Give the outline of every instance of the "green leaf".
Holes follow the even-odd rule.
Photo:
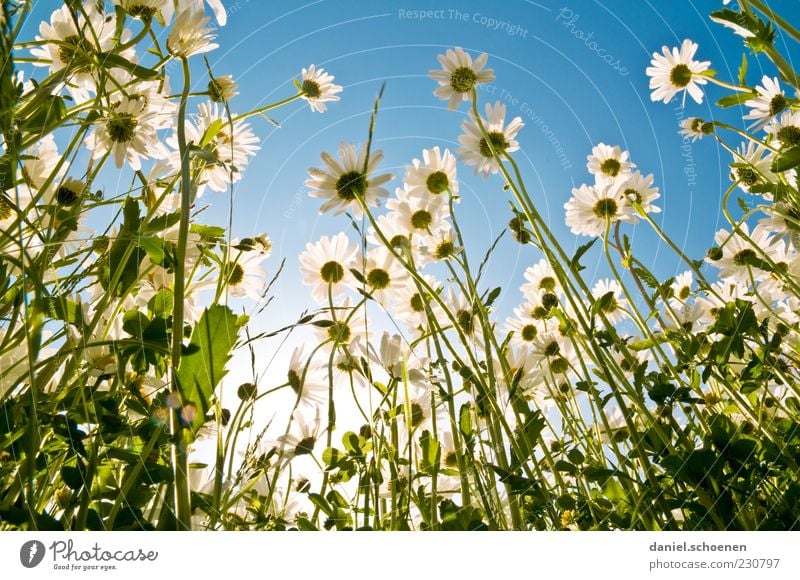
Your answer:
[[[439,469],[441,457],[441,447],[438,441],[432,437],[429,431],[425,430],[420,437],[420,443],[422,450],[422,470],[430,475],[435,476]]]
[[[756,97],[756,93],[746,92],[742,92],[726,96],[718,100],[716,104],[720,107],[727,108],[742,104]]]
[[[467,404],[463,404],[460,409],[459,414],[459,429],[462,435],[467,439],[471,439],[473,432],[470,406]]]
[[[123,317],[123,330],[135,338],[142,338],[144,333],[144,329],[149,325],[150,321],[144,314],[137,310],[130,310],[125,313]]]
[[[157,233],[169,228],[177,223],[180,219],[180,212],[174,212],[155,217],[142,227],[141,230],[142,234],[148,235]]]
[[[225,367],[231,356],[231,352],[237,340],[239,328],[236,315],[226,306],[220,305],[213,305],[204,311],[192,332],[189,346],[182,358],[176,376],[178,386],[184,405],[194,405],[196,410],[192,418],[192,428],[195,433],[202,425],[211,406],[214,390],[226,373]]]
[[[577,475],[578,471],[577,467],[571,463],[563,460],[557,460],[554,466],[556,471],[567,473],[571,475]]]
[[[777,155],[774,160],[771,167],[773,172],[783,172],[793,168],[800,164],[800,145],[791,148]]]
[[[41,310],[45,316],[54,319],[63,321],[78,327],[83,326],[83,315],[82,310],[79,304],[64,297],[48,296],[42,298]]]
[[[659,288],[659,282],[649,271],[639,267],[633,266],[632,270],[646,285],[652,289],[656,289]]]
[[[150,312],[154,317],[167,318],[172,314],[174,307],[174,294],[170,289],[164,288],[153,296],[148,303],[148,308]]]
[[[199,144],[200,147],[204,147],[211,142],[223,126],[224,120],[220,118],[210,123],[205,132]],[[217,160],[215,155],[212,160],[213,161]]]
[[[591,314],[594,316],[598,315],[600,311],[608,312],[615,303],[614,291],[611,291],[606,293],[592,303],[591,308]]]
[[[162,265],[165,257],[164,242],[162,239],[156,237],[140,236],[137,240],[138,245],[144,250],[152,263],[158,265]]]
[[[748,63],[746,54],[744,52],[742,55],[742,62],[739,68],[738,73],[738,81],[741,86],[746,86],[746,75],[748,67]]]
[[[578,273],[580,271],[584,269],[584,267],[580,265],[580,260],[585,253],[595,244],[598,238],[594,238],[593,240],[579,247],[570,262],[569,265],[570,270],[574,273]]]

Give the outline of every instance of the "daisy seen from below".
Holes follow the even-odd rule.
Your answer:
[[[485,68],[488,58],[488,54],[484,53],[479,56],[473,61],[471,56],[459,47],[448,49],[445,54],[438,55],[437,59],[442,66],[442,70],[429,70],[429,76],[441,85],[434,90],[434,95],[448,102],[448,110],[454,110],[461,102],[470,100],[472,91],[478,84],[492,82],[495,78],[493,70]]]
[[[789,106],[789,102],[780,86],[778,78],[774,78],[764,75],[760,84],[755,87],[758,96],[748,100],[743,103],[752,110],[742,118],[753,120],[750,129],[760,129],[764,127],[774,118],[781,113]]]
[[[152,18],[167,8],[167,5],[172,5],[171,0],[114,0],[114,4],[123,8],[128,15],[134,18],[144,19],[148,19]]]
[[[566,213],[566,223],[574,234],[589,236],[599,236],[605,233],[608,222],[612,223],[627,218],[630,212],[630,207],[618,188],[613,185],[605,186],[589,186],[584,184],[579,188],[572,188],[573,196],[564,206]]]
[[[409,195],[409,191],[399,187],[396,191],[396,196],[387,202],[387,208],[392,211],[391,215],[406,232],[412,234],[423,235],[438,227],[441,221],[449,212],[449,207],[444,203],[445,197],[416,197]]]
[[[324,403],[327,399],[328,391],[328,385],[324,375],[319,365],[315,365],[312,361],[307,361],[304,355],[304,348],[302,344],[293,350],[287,371],[287,381],[301,403],[313,408]]]
[[[498,101],[494,105],[486,104],[486,120],[481,116],[480,121],[485,129],[488,139],[484,138],[479,122],[474,117],[462,123],[462,135],[458,138],[461,145],[458,149],[458,154],[467,165],[475,166],[474,174],[481,173],[485,180],[490,172],[494,174],[499,171],[499,160],[495,157],[516,151],[520,148],[516,138],[519,131],[524,125],[520,117],[516,117],[506,125],[505,120],[506,108],[504,104]]]
[[[319,407],[315,407],[311,410],[302,407],[295,410],[292,416],[292,426],[289,432],[279,437],[278,440],[286,454],[285,459],[290,460],[296,456],[311,454],[317,441],[324,432]]]
[[[342,87],[333,83],[335,77],[326,72],[323,68],[317,68],[312,64],[308,69],[303,68],[301,72],[301,78],[300,89],[302,93],[302,98],[308,102],[311,109],[313,111],[322,113],[326,111],[326,102],[340,101],[340,97],[336,95],[343,91]]]
[[[679,134],[683,135],[685,140],[691,138],[692,142],[702,138],[707,135],[713,134],[714,130],[714,126],[713,123],[707,122],[700,118],[694,117],[690,117],[683,120],[679,124],[681,128]]]
[[[765,147],[748,140],[737,148],[732,167],[731,179],[738,182],[740,188],[747,193],[753,193],[752,187],[776,182],[777,178],[771,169],[773,156]],[[765,198],[771,199],[771,194],[763,194]]]
[[[693,59],[699,45],[686,38],[680,48],[674,47],[670,50],[666,45],[662,47],[662,54],[653,53],[652,66],[646,68],[646,73],[650,78],[649,88],[653,89],[650,100],[667,103],[680,91],[686,91],[698,104],[702,103],[703,92],[699,85],[707,84],[707,80],[700,75],[710,67],[710,61],[697,61]]]
[[[412,164],[406,167],[406,173],[404,179],[404,183],[409,191],[415,196],[437,196],[448,191],[454,197],[458,197],[458,186],[455,156],[447,149],[441,152],[439,146],[423,150],[423,160],[413,159]]]
[[[228,102],[237,95],[239,86],[233,79],[232,75],[228,74],[212,78],[208,84],[208,89],[209,97],[213,102],[218,103]]]
[[[787,110],[767,125],[766,129],[769,134],[773,136],[782,150],[789,149],[793,147],[800,146],[800,110],[795,111]]]
[[[309,168],[309,179],[304,183],[311,189],[309,193],[313,197],[326,200],[320,209],[320,214],[332,210],[335,216],[349,210],[358,218],[363,217],[362,202],[369,207],[380,207],[382,198],[388,197],[388,191],[381,186],[393,178],[391,174],[373,175],[384,155],[379,151],[371,151],[368,165],[366,162],[366,147],[362,146],[357,153],[355,144],[341,143],[339,149],[339,161],[325,151],[321,155],[325,168]]]
[[[197,145],[204,143],[203,149],[212,155],[216,160],[204,162],[201,182],[214,191],[226,191],[231,184],[239,181],[250,159],[260,149],[259,139],[253,132],[250,125],[241,120],[231,123],[225,108],[218,103],[205,102],[199,104],[199,114],[193,119],[186,119],[186,140]],[[175,149],[170,158],[171,165],[179,172],[181,162],[176,131],[166,142]]]
[[[304,276],[303,284],[312,286],[312,296],[319,304],[328,303],[329,296],[337,296],[344,292],[345,288],[353,286],[353,279],[350,270],[355,264],[355,259],[358,253],[358,248],[357,244],[351,244],[345,233],[341,232],[330,238],[324,236],[315,244],[310,243],[306,244],[306,251],[300,255],[300,268]]]
[[[384,306],[388,305],[391,294],[408,280],[408,274],[401,264],[389,250],[384,247],[377,247],[367,251],[363,272],[363,277],[366,283],[366,289],[378,303]]]
[[[108,153],[113,157],[117,168],[121,168],[126,161],[131,168],[137,171],[141,169],[141,160],[150,158],[161,159],[167,157],[168,152],[158,138],[154,123],[155,117],[151,112],[144,110],[138,102],[126,100],[122,102],[97,124],[93,132],[85,139],[85,144],[92,153],[92,157],[96,159]]]
[[[203,12],[189,8],[182,11],[178,14],[168,36],[166,45],[169,52],[174,56],[180,58],[187,58],[195,55],[210,52],[219,46],[212,42],[216,36],[211,28],[207,26],[210,20]]]
[[[654,178],[653,174],[644,176],[637,170],[625,179],[619,182],[618,187],[621,196],[633,203],[637,203],[645,213],[660,213],[661,209],[652,203],[660,197],[658,188],[653,186]],[[630,221],[634,222],[638,220],[635,213],[631,212],[630,217]]]
[[[270,251],[264,252],[253,250],[246,252],[240,252],[225,264],[225,283],[228,294],[235,297],[248,297],[254,300],[259,301],[265,288],[267,272],[260,264],[269,257]],[[231,243],[236,246],[236,241]]]
[[[618,146],[611,147],[603,142],[593,147],[591,155],[587,157],[587,170],[594,175],[598,184],[605,185],[613,182],[618,178],[630,174],[635,165],[629,161],[629,152],[620,150],[622,149]]]
[[[766,273],[758,266],[765,265],[763,253],[772,258],[775,251],[777,240],[765,226],[758,224],[751,233],[747,223],[741,223],[736,230],[732,233],[724,229],[719,230],[714,237],[716,243],[721,252],[705,259],[720,270],[719,277],[733,280],[742,284],[750,284],[754,279],[759,280]],[[758,247],[760,251],[753,249]]]
[[[528,267],[524,273],[526,283],[521,286],[520,289],[524,296],[529,300],[539,296],[543,293],[561,294],[560,285],[554,270],[546,259],[542,258],[535,265]]]
[[[628,317],[627,307],[628,305],[627,301],[622,295],[622,288],[618,281],[607,279],[600,279],[593,287],[591,293],[594,300],[601,301],[599,312],[605,315],[605,316],[611,324],[615,324]]]
[[[64,85],[78,104],[89,99],[89,93],[95,91],[96,82],[92,74],[92,58],[95,53],[111,51],[115,46],[114,36],[116,25],[116,20],[113,14],[105,14],[88,3],[75,19],[71,10],[66,4],[51,14],[50,22],[41,22],[36,40],[42,45],[31,49],[31,54],[35,57],[34,66],[48,66],[50,74],[55,74],[70,66],[70,73]],[[132,51],[125,51],[119,55],[127,58],[132,56]],[[121,42],[126,41],[130,31],[125,31]],[[83,61],[87,64],[77,64]]]

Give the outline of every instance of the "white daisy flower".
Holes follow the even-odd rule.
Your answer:
[[[619,146],[612,147],[603,143],[601,143],[593,147],[591,155],[587,156],[587,168],[589,172],[595,176],[597,185],[606,185],[611,183],[620,178],[625,177],[630,174],[635,165],[629,161],[629,152],[621,150]]]
[[[208,89],[209,97],[213,102],[220,103],[227,102],[237,95],[239,86],[233,79],[232,75],[228,74],[212,78],[208,84]]]
[[[671,52],[667,46],[662,47],[663,54],[653,53],[652,66],[646,68],[646,74],[650,77],[651,100],[668,103],[678,91],[686,91],[698,104],[702,103],[703,93],[699,85],[706,84],[707,80],[700,75],[710,67],[710,61],[698,61],[692,60],[699,45],[686,38],[679,49],[675,47]]]
[[[142,19],[151,19],[164,10],[167,6],[172,4],[171,0],[114,0],[113,3],[118,6],[122,7],[129,16]]]
[[[395,198],[390,199],[387,203],[387,208],[392,212],[393,218],[408,234],[425,235],[431,230],[435,230],[449,213],[449,207],[446,203],[445,198],[432,196],[418,197],[411,195],[409,191],[402,188],[397,188]]]
[[[622,295],[622,288],[618,281],[607,279],[601,279],[593,286],[591,293],[595,301],[604,298],[602,307],[599,309],[605,316],[611,324],[615,324],[628,317],[627,309],[628,305],[627,301]]]
[[[508,333],[513,333],[511,340],[512,346],[521,347],[526,347],[535,341],[538,336],[541,329],[539,321],[529,316],[507,317],[504,330]],[[520,312],[528,309],[525,308],[515,309],[515,312]]]
[[[227,12],[221,0],[176,0],[168,0],[166,4],[163,8],[163,14],[167,23],[169,23],[173,15],[176,5],[178,13],[185,11],[193,11],[204,15],[204,2],[207,2],[212,11],[217,22],[220,26],[224,26],[227,21]]]
[[[371,207],[379,207],[382,199],[388,196],[388,191],[381,186],[393,178],[392,174],[373,175],[383,157],[382,151],[374,151],[370,153],[369,163],[364,174],[366,155],[366,147],[362,146],[360,151],[356,152],[356,145],[341,143],[339,149],[339,156],[341,163],[327,153],[320,154],[325,168],[309,168],[309,178],[305,183],[311,189],[310,196],[327,200],[320,209],[320,214],[332,210],[337,215],[349,209],[358,219],[364,215],[359,199]]]
[[[391,301],[391,310],[394,317],[412,329],[426,328],[428,322],[425,309],[426,300],[434,313],[439,311],[439,305],[433,297],[423,298],[424,286],[420,289],[413,280],[409,280],[403,285],[394,289]],[[428,286],[435,291],[439,291],[441,285],[432,275],[424,275],[423,278]]]
[[[367,252],[362,274],[366,284],[366,289],[378,303],[384,306],[388,305],[391,293],[397,288],[405,284],[409,277],[408,273],[390,251],[384,247],[376,247]]]
[[[98,122],[95,129],[85,140],[85,145],[92,153],[92,157],[96,159],[108,153],[113,157],[117,168],[121,168],[126,161],[133,170],[141,170],[141,159],[162,159],[168,157],[168,152],[156,134],[155,117],[151,112],[143,111],[138,101],[125,101],[109,112],[108,116]]]
[[[413,350],[406,339],[398,334],[391,335],[385,331],[381,337],[379,349],[377,353],[370,352],[370,358],[384,369],[390,377],[400,380],[407,380],[414,385],[422,386],[427,377],[423,369],[427,363],[427,359],[419,356]]]
[[[777,178],[771,169],[772,161],[772,153],[761,145],[748,140],[738,147],[734,156],[734,165],[730,176],[731,180],[737,181],[740,188],[750,194],[753,186],[776,182]],[[762,194],[766,199],[771,199],[771,194]]]
[[[301,83],[300,90],[302,91],[303,97],[309,104],[311,110],[322,113],[326,111],[326,102],[340,101],[340,97],[335,95],[343,91],[342,87],[333,83],[335,77],[325,72],[323,68],[316,68],[313,64],[307,69],[303,68],[301,72]]]
[[[345,297],[341,302],[333,304],[333,313],[330,308],[319,315],[327,318],[330,324],[326,326],[315,326],[315,332],[320,342],[328,341],[337,345],[347,345],[360,344],[367,334],[367,321],[364,307],[353,308],[351,297]]]
[[[495,157],[492,150],[499,156],[519,150],[519,145],[516,139],[517,134],[524,125],[520,117],[515,117],[507,126],[505,122],[506,106],[499,101],[493,106],[486,103],[486,120],[481,116],[481,121],[487,133],[489,142],[484,138],[477,120],[473,118],[462,122],[462,128],[463,134],[458,138],[461,145],[458,149],[458,154],[466,164],[475,166],[475,174],[482,173],[485,180],[490,172],[496,174],[499,170],[499,162]]]
[[[456,169],[456,157],[446,148],[442,154],[438,146],[433,148],[423,150],[423,160],[414,159],[411,165],[407,166],[404,183],[411,193],[418,196],[432,196],[436,197],[445,192],[449,192],[455,199],[458,195],[458,183]]]
[[[88,101],[90,92],[96,92],[96,81],[92,73],[92,60],[94,53],[111,51],[116,46],[114,37],[116,28],[116,19],[114,14],[105,14],[94,7],[93,3],[85,3],[85,9],[75,18],[66,4],[51,14],[50,22],[41,22],[36,40],[44,44],[31,49],[31,53],[37,60],[33,62],[34,66],[48,66],[50,75],[57,73],[71,65],[71,74],[61,87],[65,86],[77,104]],[[119,53],[122,57],[130,60],[133,56],[133,49]],[[128,41],[131,32],[125,29],[121,42]],[[85,65],[75,66],[75,61],[85,61]]]
[[[542,258],[535,265],[528,267],[524,273],[524,277],[527,282],[520,287],[523,296],[530,301],[545,292],[553,293],[557,295],[561,293],[561,288],[556,275],[552,267],[546,259]]]
[[[421,238],[419,244],[412,249],[415,251],[415,266],[421,268],[434,261],[446,260],[459,253],[461,249],[458,245],[457,235],[454,229],[449,222],[443,220],[438,222],[436,226],[432,228],[430,234]]]
[[[693,283],[693,272],[688,270],[676,276],[670,287],[672,291],[672,300],[683,303],[691,296]]]
[[[191,9],[183,9],[177,16],[168,36],[166,44],[169,53],[176,57],[185,58],[209,52],[215,49],[219,46],[212,42],[216,36],[208,25],[210,18],[204,16],[204,12]]]
[[[434,90],[434,95],[448,102],[448,110],[454,110],[461,102],[471,100],[471,91],[479,84],[492,82],[495,78],[493,70],[484,68],[488,59],[488,55],[484,53],[477,57],[474,62],[469,54],[459,47],[448,49],[445,54],[441,54],[436,57],[442,66],[442,70],[429,70],[429,76],[439,83],[439,87]]]
[[[569,339],[556,331],[549,331],[545,332],[540,332],[537,336],[528,346],[530,356],[535,363],[546,364],[555,372],[558,374],[568,371],[563,366],[562,361],[567,361],[572,358],[571,353],[574,350]],[[552,367],[555,361],[555,368]]]
[[[306,360],[304,356],[304,348],[302,344],[293,350],[287,371],[287,382],[292,389],[299,398],[301,403],[311,407],[324,404],[327,400],[329,386],[320,366]]]
[[[690,117],[681,121],[679,134],[684,135],[685,138],[691,138],[693,142],[704,137],[706,135],[713,134],[714,128],[713,124],[696,117]]]
[[[242,298],[248,297],[256,301],[261,300],[266,284],[267,271],[260,264],[269,257],[269,252],[250,251],[248,252],[240,252],[235,256],[231,257],[227,263],[225,273],[225,285],[230,296]]]
[[[178,110],[178,104],[167,98],[168,88],[161,88],[161,81],[141,81],[143,82],[131,83],[126,89],[125,94],[115,93],[111,94],[112,107],[116,108],[123,103],[130,103],[132,107],[138,107],[137,115],[148,114],[149,123],[156,129],[173,128]],[[107,87],[111,92],[113,87]]]
[[[294,411],[292,425],[289,432],[279,437],[278,441],[281,445],[282,450],[286,453],[286,459],[289,460],[297,456],[310,454],[313,452],[317,440],[321,437],[325,430],[322,424],[319,407],[313,408],[313,417],[309,410],[301,407]]]
[[[761,84],[755,87],[758,96],[743,103],[752,110],[742,118],[747,119],[751,119],[755,121],[750,125],[751,129],[760,129],[767,125],[771,120],[786,109],[789,104],[782,89],[781,88],[777,77],[771,78],[765,74],[762,79]]]
[[[474,308],[468,298],[461,291],[457,292],[452,288],[447,288],[448,291],[446,303],[450,311],[456,320],[459,327],[464,334],[470,338],[477,339],[480,332],[480,323]],[[452,324],[448,317],[439,320],[439,325],[443,328]]]
[[[645,177],[637,170],[625,179],[620,181],[617,187],[622,196],[627,199],[640,205],[645,213],[658,213],[662,210],[652,203],[660,197],[658,188],[653,186],[654,178],[653,174],[650,174]],[[639,221],[635,212],[631,212],[630,219],[632,222]]]
[[[800,145],[800,110],[795,111],[787,110],[782,113],[779,118],[775,119],[767,125],[766,130],[780,145],[781,149],[786,150]]]
[[[765,270],[759,267],[763,259],[761,253],[756,251],[754,247],[758,248],[768,256],[774,253],[777,240],[768,229],[761,225],[757,225],[751,233],[747,224],[743,222],[733,234],[721,228],[715,235],[715,241],[722,254],[706,258],[707,262],[718,268],[720,278],[727,278],[745,284],[751,284],[751,277],[758,281],[765,275]],[[745,236],[750,237],[749,241]]]
[[[700,301],[695,302],[675,303],[670,310],[665,312],[663,317],[666,330],[676,331],[681,329],[687,332],[692,332],[711,324],[713,320],[707,308],[707,303]]]
[[[619,188],[613,185],[605,186],[589,186],[584,184],[579,188],[573,188],[573,197],[563,205],[566,211],[566,223],[575,235],[600,236],[605,234],[608,220],[612,223],[629,217],[631,209]]]
[[[217,103],[204,102],[199,104],[199,115],[193,119],[188,119],[185,126],[187,143],[204,144],[204,149],[214,157],[214,161],[204,161],[201,184],[206,184],[214,191],[226,191],[231,184],[239,181],[250,159],[260,149],[259,140],[248,124],[240,120],[231,124],[225,108]],[[176,150],[170,157],[170,162],[176,170],[180,170],[181,162],[178,146],[177,131],[166,142]]]
[[[527,344],[508,349],[504,352],[508,370],[504,372],[503,367],[495,352],[494,370],[497,380],[504,388],[504,392],[510,392],[514,389],[520,389],[526,399],[533,401],[536,407],[541,410],[548,408],[548,404],[545,400],[545,386],[535,368],[539,362],[536,356],[532,356]]]
[[[338,296],[348,287],[353,287],[355,281],[350,271],[355,265],[355,259],[358,253],[358,248],[357,244],[351,244],[345,233],[341,232],[330,238],[324,236],[315,244],[310,243],[306,244],[306,251],[300,255],[300,269],[304,276],[303,284],[312,286],[312,296],[318,303],[327,304],[330,296]]]

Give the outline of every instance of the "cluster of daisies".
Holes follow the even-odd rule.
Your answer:
[[[181,91],[176,89],[170,61],[201,63],[197,58],[217,48],[212,16],[221,27],[226,21],[226,11],[220,0],[206,0],[214,15],[207,15],[204,0],[114,0],[114,7],[100,2],[65,3],[40,24],[30,63],[46,71],[46,79],[31,80],[18,73],[18,98],[23,112],[51,95],[65,104],[65,123],[74,117],[86,120],[70,147],[59,150],[56,132],[42,134],[21,132],[20,161],[16,174],[16,187],[0,197],[0,227],[13,234],[0,238],[0,251],[10,259],[11,274],[34,273],[33,261],[39,260],[46,284],[56,284],[82,307],[84,320],[94,321],[81,335],[74,325],[67,326],[68,339],[82,345],[128,338],[123,319],[135,310],[149,315],[155,300],[163,301],[172,296],[179,225],[181,168],[188,159],[193,208],[206,191],[225,192],[240,180],[249,162],[259,149],[259,139],[245,119],[256,113],[237,114],[230,111],[239,87],[230,75],[215,76],[209,69],[206,90],[186,96],[186,101],[199,100],[194,113],[181,111]],[[188,324],[196,322],[209,298],[218,299],[221,295],[261,300],[269,278],[262,264],[272,251],[267,235],[225,240],[224,233],[202,228],[190,232],[182,267],[186,270],[185,317]],[[110,254],[121,231],[117,226],[96,234],[83,227],[97,207],[107,204],[93,188],[113,170],[102,168],[113,164],[114,170],[134,173],[135,186],[152,222],[146,255],[140,260],[135,285],[116,302],[107,293]],[[304,99],[312,111],[324,112],[328,103],[338,101],[342,88],[327,71],[312,65],[301,70],[294,99]],[[83,351],[92,373],[103,375],[116,370],[116,361],[108,346],[89,346]],[[2,372],[3,393],[19,384],[25,370],[24,342],[14,364]],[[164,44],[147,45],[148,32],[157,25],[164,26]],[[98,274],[93,284],[78,281],[87,264],[97,265],[87,270]],[[79,168],[78,143],[88,150],[88,164]]]

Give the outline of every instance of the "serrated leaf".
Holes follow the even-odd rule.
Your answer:
[[[580,264],[580,260],[583,256],[596,242],[598,238],[594,238],[594,239],[578,248],[575,253],[569,264],[569,268],[573,273],[577,273],[585,268]]]
[[[197,412],[193,413],[192,428],[195,433],[202,425],[205,417],[211,408],[214,390],[227,372],[225,368],[238,337],[237,318],[227,306],[213,305],[204,311],[193,329],[187,354],[183,355],[176,376],[177,383],[184,405],[194,404]]]

